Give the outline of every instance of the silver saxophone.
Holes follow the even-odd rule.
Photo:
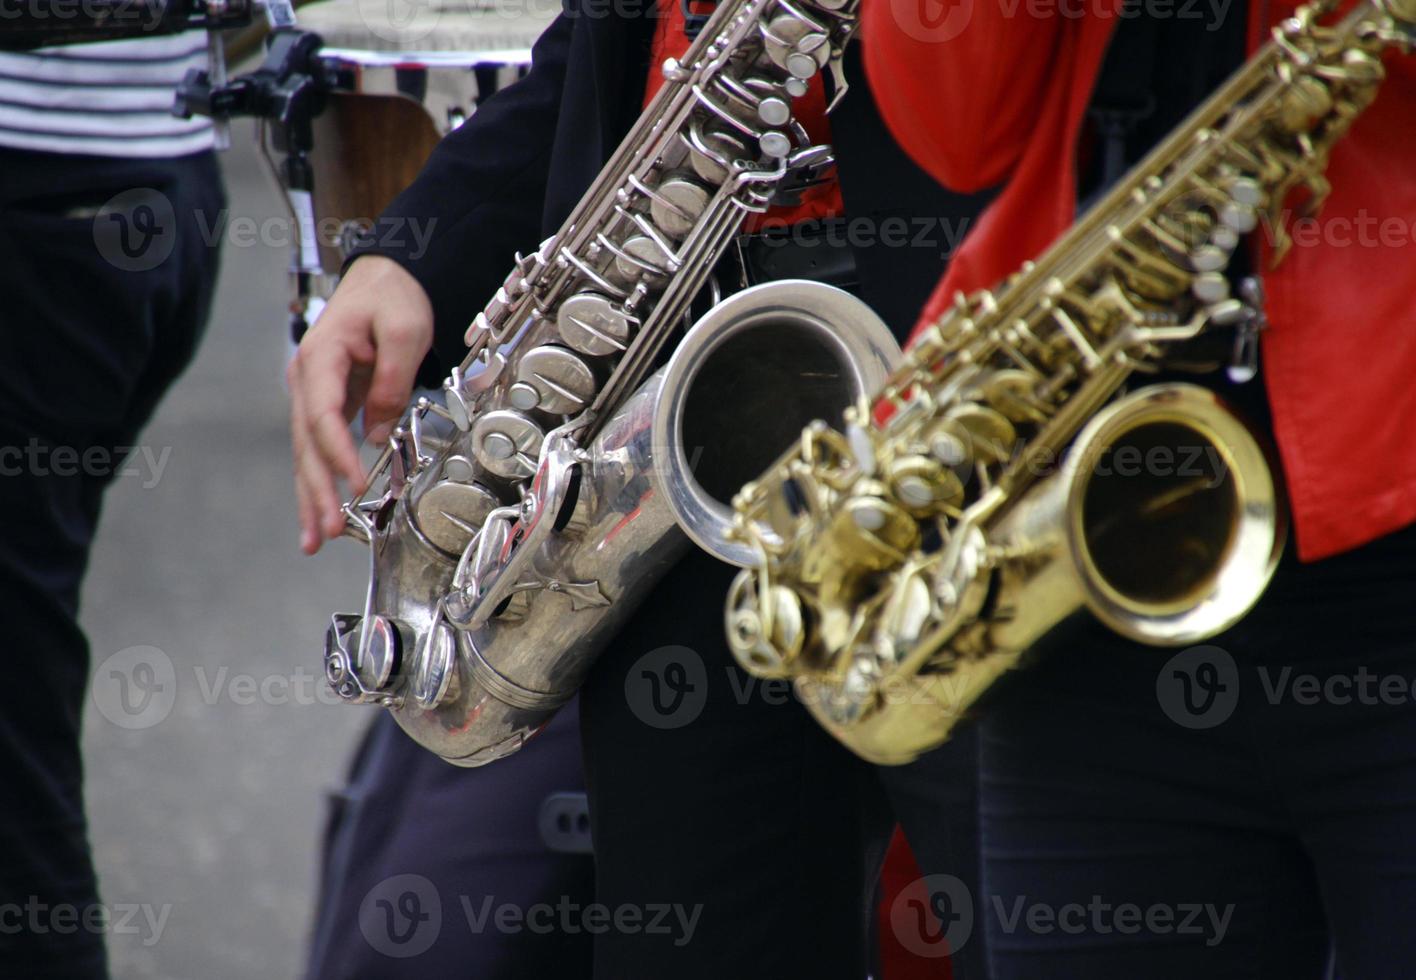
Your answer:
[[[455,765],[479,766],[517,751],[578,689],[597,655],[658,578],[693,542],[724,561],[747,566],[754,555],[732,535],[730,500],[738,487],[773,462],[812,418],[830,418],[880,385],[900,354],[880,319],[849,293],[818,283],[791,279],[745,288],[724,298],[710,273],[748,217],[785,198],[833,164],[829,146],[812,145],[791,107],[817,73],[832,72],[836,99],[845,92],[841,57],[856,28],[858,0],[738,0],[720,5],[683,58],[664,62],[665,83],[558,232],[516,266],[467,331],[468,353],[444,383],[441,399],[419,398],[392,434],[371,472],[367,490],[345,505],[346,534],[367,544],[370,576],[362,614],[336,614],[326,635],[325,677],[343,700],[386,706],[409,736]],[[659,370],[666,342],[687,328]]]

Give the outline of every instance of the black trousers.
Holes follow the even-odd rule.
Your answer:
[[[335,804],[325,839],[321,896],[307,977],[311,980],[390,980],[436,976],[589,978],[593,943],[599,976],[619,978],[799,975],[863,979],[872,953],[870,922],[879,860],[894,818],[903,821],[925,874],[888,917],[908,950],[936,958],[948,923],[937,921],[935,891],[956,902],[959,888],[977,893],[974,734],[967,728],[949,746],[909,766],[876,772],[833,743],[779,685],[755,683],[728,661],[718,622],[725,568],[701,555],[665,581],[646,611],[595,668],[595,679],[581,696],[596,714],[583,722],[572,704],[514,758],[471,771],[450,766],[406,737],[387,714],[374,723]],[[538,811],[549,794],[582,789],[580,731],[586,737],[596,857],[552,852],[537,834]],[[955,932],[954,977],[981,978],[983,937]],[[484,913],[512,909],[501,926]]]
[[[76,620],[81,585],[105,487],[124,469],[121,452],[132,446],[163,394],[190,361],[209,311],[218,257],[213,233],[224,203],[215,157],[208,153],[172,160],[123,160],[2,150],[0,159],[0,449],[0,609],[15,667],[0,693],[0,917],[0,962],[6,975],[40,978],[98,978],[106,975],[103,928],[91,910],[99,903],[83,808],[80,723],[89,668],[89,646]]]
[[[982,792],[985,892],[981,901],[996,978],[1244,978],[1319,980],[1334,966],[1342,980],[1390,980],[1416,971],[1416,744],[1416,616],[1416,531],[1414,526],[1344,555],[1306,566],[1287,556],[1266,596],[1245,621],[1205,646],[1182,652],[1153,650],[1119,640],[1091,622],[1075,622],[1002,689],[982,718]]]
[[[817,980],[862,980],[870,967],[874,887],[892,823],[899,818],[926,874],[949,875],[976,891],[974,742],[966,734],[908,767],[878,770],[851,755],[820,728],[783,685],[755,682],[735,666],[724,640],[722,604],[734,571],[696,550],[674,568],[595,667],[581,695],[582,728],[596,857],[598,901],[611,907],[669,906],[664,929],[611,929],[595,939],[595,976],[604,980],[813,977]],[[981,940],[961,945],[954,976],[980,978]]]
[[[573,980],[589,977],[594,929],[593,859],[587,854],[552,850],[539,828],[548,797],[582,790],[577,710],[572,702],[512,760],[474,769],[453,767],[406,736],[388,713],[380,712],[357,755],[348,787],[336,797],[325,841],[320,902],[306,977],[316,980],[419,980],[431,977],[475,977],[482,980],[552,977]]]

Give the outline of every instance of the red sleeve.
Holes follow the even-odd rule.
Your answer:
[[[883,118],[912,158],[944,185],[968,193],[998,184],[1013,172],[1036,126],[1068,19],[1024,17],[1020,0],[864,0],[861,32],[867,73]]]
[[[1108,0],[1078,16],[1027,16],[1026,0],[960,0],[944,14],[926,22],[919,13],[937,0],[865,0],[863,27],[867,72],[874,97],[894,136],[925,170],[954,190],[970,191],[1002,183],[1004,187],[954,253],[945,277],[922,313],[921,326],[935,319],[949,305],[956,291],[970,292],[997,284],[1026,260],[1039,255],[1073,220],[1076,206],[1074,150],[1087,103],[1115,22],[1115,9],[1122,0]]]

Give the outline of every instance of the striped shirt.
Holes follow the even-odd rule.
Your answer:
[[[173,35],[62,46],[21,53],[0,53],[0,146],[52,152],[131,158],[155,158],[186,155],[213,148],[211,120],[201,117],[184,120],[171,115],[176,88],[189,68],[207,68],[206,32],[193,30]]]

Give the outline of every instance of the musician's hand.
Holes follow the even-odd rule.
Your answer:
[[[342,477],[356,494],[364,489],[364,474],[348,424],[362,407],[369,438],[382,442],[407,406],[418,367],[433,343],[433,313],[429,298],[419,283],[395,261],[379,256],[366,256],[352,263],[326,308],[305,336],[287,372],[291,401],[291,427],[302,550],[313,555],[326,538],[334,538],[345,528],[337,482]]]

